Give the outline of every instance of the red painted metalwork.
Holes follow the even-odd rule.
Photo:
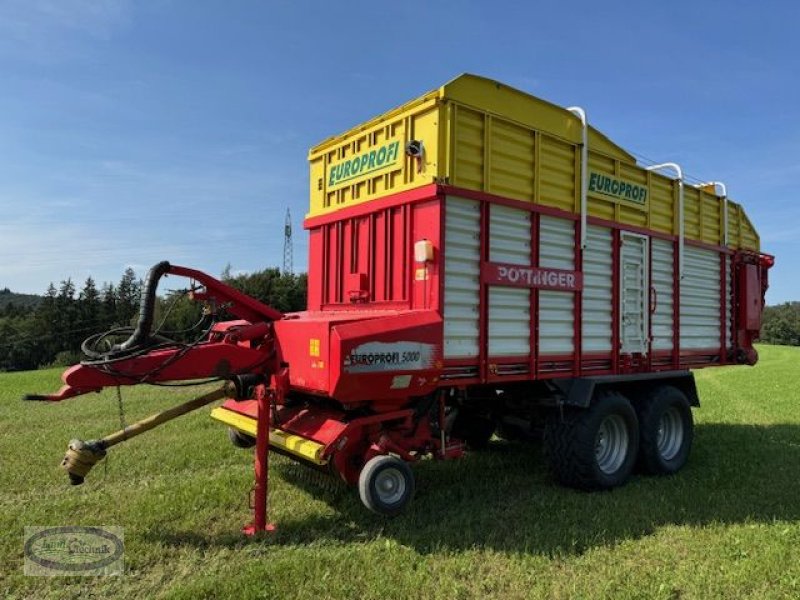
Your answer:
[[[426,200],[440,195],[443,187],[436,184],[432,184],[402,192],[396,193],[365,203],[339,209],[333,213],[307,218],[304,222],[304,228],[310,230],[323,225],[336,222],[345,219],[349,219],[392,208],[412,204],[419,201]]]
[[[256,443],[254,466],[254,474],[255,478],[253,507],[254,515],[254,521],[243,528],[243,533],[249,536],[274,531],[275,525],[267,521],[268,510],[268,475],[270,416],[271,409],[269,399],[269,393],[265,385],[261,384],[255,388],[255,395],[258,408]]]
[[[58,393],[47,398],[51,402],[109,387],[218,377],[226,378],[239,374],[263,371],[268,365],[268,355],[261,349],[253,349],[245,345],[223,341],[208,341],[197,345],[187,352],[182,349],[157,350],[137,357],[106,364],[79,364],[68,369],[61,377],[65,384]]]
[[[207,339],[191,346],[162,349],[106,360],[89,361],[68,369],[62,376],[65,385],[57,393],[43,398],[52,402],[99,390],[105,387],[197,379],[211,377],[228,378],[245,373],[266,373],[272,368],[275,359],[273,355],[272,322],[283,318],[282,313],[197,270],[170,264],[165,273],[188,278],[203,285],[202,290],[193,289],[189,294],[193,300],[206,303],[211,313],[221,307],[242,320],[215,324]]]

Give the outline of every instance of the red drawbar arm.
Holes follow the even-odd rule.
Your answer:
[[[267,374],[275,371],[275,357],[271,322],[283,318],[282,313],[200,271],[163,262],[152,269],[143,301],[137,331],[124,346],[131,344],[127,351],[139,346],[146,350],[146,343],[149,338],[156,287],[161,275],[170,274],[189,278],[201,284],[205,289],[189,293],[193,300],[207,301],[242,319],[215,325],[206,340],[192,345],[156,349],[126,355],[122,352],[112,352],[68,369],[62,376],[64,385],[57,394],[43,396],[30,394],[27,399],[57,401],[114,386],[191,380],[212,377],[228,378],[246,373]]]
[[[214,377],[226,378],[233,375],[257,372],[264,372],[266,364],[270,359],[269,354],[261,350],[224,342],[204,342],[184,352],[181,348],[154,351],[137,357],[105,364],[82,364],[71,367],[61,376],[65,384],[56,394],[41,397],[42,400],[57,401],[83,394],[98,391],[105,387],[174,381],[181,381]]]
[[[228,301],[232,303],[227,309],[233,314],[252,323],[260,321],[274,321],[282,318],[283,314],[275,309],[200,271],[172,264],[169,268],[168,273],[193,279],[203,284],[207,291],[203,293],[193,293],[193,298],[200,300],[214,298],[218,301]]]

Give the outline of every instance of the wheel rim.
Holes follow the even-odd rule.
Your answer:
[[[398,469],[391,467],[383,470],[376,476],[375,483],[375,488],[378,498],[381,503],[389,505],[397,503],[403,498],[406,488],[406,482],[402,472]]]
[[[660,457],[664,460],[671,460],[678,454],[682,446],[684,437],[684,432],[683,421],[677,407],[670,407],[661,416],[659,420],[657,434],[657,446]]]
[[[628,453],[629,443],[629,435],[626,423],[622,416],[614,414],[606,416],[601,423],[596,436],[595,445],[595,455],[598,468],[607,475],[611,475],[617,472],[624,463]]]

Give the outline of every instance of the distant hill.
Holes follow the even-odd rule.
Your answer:
[[[35,308],[43,298],[41,296],[32,294],[23,294],[12,292],[8,288],[0,289],[0,312],[9,304],[13,303],[16,307]]]

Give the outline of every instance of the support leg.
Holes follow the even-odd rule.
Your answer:
[[[255,457],[254,519],[252,523],[244,527],[243,531],[245,535],[251,536],[266,532],[271,532],[275,530],[275,525],[268,522],[268,491],[269,437],[271,413],[271,394],[276,394],[276,401],[281,404],[284,391],[282,384],[274,385],[269,390],[264,384],[256,386],[255,393],[258,405]]]

